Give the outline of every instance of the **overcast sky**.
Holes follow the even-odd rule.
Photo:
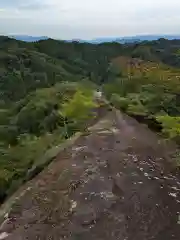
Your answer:
[[[64,39],[78,38],[89,39],[99,37],[117,37],[144,34],[180,34],[180,0],[114,0],[30,0],[0,0],[0,34],[17,34],[40,35]]]

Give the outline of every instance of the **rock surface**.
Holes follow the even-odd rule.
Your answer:
[[[174,147],[161,142],[157,135],[151,132],[148,128],[141,125],[134,120],[114,110],[110,112],[96,124],[90,128],[88,133],[80,137],[72,146],[68,146],[65,150],[58,154],[57,158],[42,172],[30,182],[25,185],[23,193],[18,197],[8,213],[0,228],[0,239],[15,240],[27,239],[32,240],[38,239],[57,240],[61,239],[78,240],[111,240],[148,240],[152,239],[161,240],[180,239],[180,227],[179,223],[180,207],[180,177],[174,171],[171,162],[171,155],[174,150]]]

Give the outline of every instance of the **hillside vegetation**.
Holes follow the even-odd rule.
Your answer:
[[[169,41],[162,39],[152,42],[143,42],[139,44],[122,45],[117,43],[93,44],[74,42],[70,43],[48,39],[33,43],[27,43],[4,37],[0,37],[0,202],[13,193],[22,182],[26,180],[28,171],[43,155],[50,148],[60,144],[75,133],[85,129],[88,121],[95,117],[93,109],[98,107],[93,98],[93,90],[101,88],[109,101],[118,108],[142,120],[151,119],[156,123],[166,137],[171,138],[179,142],[180,132],[180,108],[179,93],[180,87],[179,83],[180,73],[180,41],[176,40]]]

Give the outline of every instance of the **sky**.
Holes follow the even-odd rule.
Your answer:
[[[179,12],[180,8],[180,0],[124,0],[126,1],[118,0],[35,0],[0,0],[0,34],[14,34],[40,36],[46,36],[61,39],[91,39],[101,37],[119,37],[136,35],[159,34],[180,34],[180,16]]]

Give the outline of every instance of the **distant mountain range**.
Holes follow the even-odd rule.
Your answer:
[[[126,43],[130,43],[146,41],[151,41],[161,39],[159,38],[164,38],[170,40],[176,39],[180,39],[180,35],[137,35],[139,36],[134,36],[118,38],[99,38],[93,39],[87,42],[93,43],[97,43],[110,42],[118,42],[123,44]]]
[[[9,35],[10,38],[15,38],[17,40],[28,42],[35,42],[41,40],[45,40],[49,38],[45,36],[35,36],[21,35]]]
[[[118,42],[122,44],[126,43],[130,43],[146,41],[150,41],[157,40],[161,38],[164,38],[170,40],[176,39],[180,39],[180,35],[136,35],[138,36],[121,37],[123,38],[119,37],[109,38],[110,37],[104,38],[97,38],[90,40],[77,39],[67,40],[69,42],[75,41],[82,42],[86,42],[96,44],[106,42]],[[29,42],[33,42],[41,40],[45,40],[49,38],[45,36],[37,36],[19,35],[12,35],[8,37],[10,37],[14,38],[18,40]]]

